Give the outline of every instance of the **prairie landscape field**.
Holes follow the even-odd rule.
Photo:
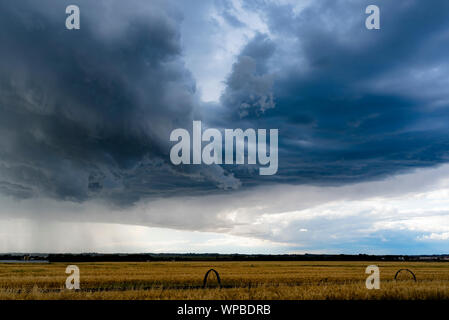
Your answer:
[[[47,264],[29,263],[0,264],[0,299],[174,299],[224,299],[249,300],[292,299],[296,300],[325,299],[336,299],[340,300],[357,299],[449,299],[449,263],[438,262],[270,262],[186,262],[70,263],[78,266],[80,270],[80,290],[74,291],[65,289],[66,274],[65,270],[69,263],[51,263]],[[365,268],[372,263],[380,268],[380,290],[368,290],[365,286],[366,277]],[[216,274],[210,273],[206,289],[202,287],[205,273],[212,268],[219,272],[222,288],[218,287]],[[401,272],[395,282],[394,277],[397,271],[406,268],[415,272],[417,282],[408,272]]]

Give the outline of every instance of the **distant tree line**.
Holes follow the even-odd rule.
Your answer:
[[[130,254],[108,254],[92,253],[72,254],[68,253],[60,254],[26,254],[16,253],[14,254],[0,254],[0,260],[19,260],[28,261],[45,260],[51,262],[140,262],[163,261],[449,261],[449,255],[368,255],[364,254],[352,255],[341,254],[337,255],[315,254],[284,254],[280,255],[252,254],[221,254],[213,253],[199,254],[195,253],[185,254],[163,253],[156,254],[152,253]]]

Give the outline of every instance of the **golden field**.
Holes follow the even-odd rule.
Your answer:
[[[62,263],[40,264],[29,263],[17,264],[0,264],[0,299],[182,299],[293,299],[297,300],[310,299],[449,299],[449,263],[428,262],[294,262],[137,262],[135,263]],[[64,289],[67,276],[65,269],[68,264],[76,264],[80,269],[80,279],[81,291],[72,291]],[[365,268],[372,264],[379,266],[380,270],[381,290],[367,290],[365,286],[366,275]],[[217,288],[215,274],[210,275],[207,289],[202,288],[204,274],[212,267],[220,273],[223,288]],[[407,267],[416,274],[417,282],[407,273],[401,273],[397,281],[393,280],[396,270]]]

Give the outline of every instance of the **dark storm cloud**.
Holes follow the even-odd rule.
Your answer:
[[[182,34],[182,16],[174,4],[164,1],[78,1],[82,11],[81,30],[71,31],[65,29],[65,1],[0,1],[0,193],[20,198],[44,196],[67,200],[82,201],[91,198],[105,198],[121,204],[130,204],[142,198],[215,192],[272,182],[334,184],[381,177],[421,166],[432,166],[446,161],[449,144],[448,113],[449,100],[448,87],[449,3],[442,1],[427,4],[423,1],[379,2],[381,10],[381,30],[366,30],[364,24],[367,1],[315,1],[297,15],[290,5],[275,5],[262,1],[247,2],[244,7],[260,14],[268,23],[269,34],[256,34],[239,53],[228,77],[220,103],[205,104],[199,101],[193,78],[183,63]],[[279,128],[279,170],[276,175],[260,177],[253,166],[173,166],[169,163],[170,131],[180,127],[190,130],[194,119],[203,121],[205,126],[223,128]],[[217,13],[238,30],[246,25],[225,2],[217,2]]]
[[[299,183],[342,183],[381,177],[421,166],[432,166],[448,160],[449,127],[443,123],[449,119],[449,94],[447,90],[449,65],[449,3],[440,1],[430,4],[421,1],[379,2],[381,10],[381,30],[366,30],[365,25],[365,9],[372,1],[315,1],[297,15],[290,5],[272,5],[261,2],[247,4],[267,18],[272,39],[258,35],[248,44],[239,57],[227,82],[228,86],[222,98],[227,109],[247,127],[278,128],[280,136],[279,170],[277,176],[260,179]],[[260,90],[273,97],[273,108],[267,108],[262,112],[242,113],[241,106],[247,106],[249,99],[257,100],[263,94],[253,89],[256,75],[258,80],[270,77],[273,83]],[[257,73],[254,66],[263,66]]]
[[[78,1],[82,12],[81,29],[75,32],[65,29],[65,8],[69,3],[65,1],[21,1],[14,2],[0,1],[0,133],[0,191],[19,197],[44,196],[79,201],[94,197],[103,197],[123,203],[129,203],[143,196],[171,193],[185,189],[197,190],[227,186],[228,177],[224,176],[221,168],[207,168],[199,172],[198,168],[175,168],[168,164],[169,138],[171,130],[180,127],[190,127],[198,100],[195,91],[195,82],[181,60],[180,29],[181,15],[166,2]]]

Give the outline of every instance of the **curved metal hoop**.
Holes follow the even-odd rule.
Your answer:
[[[207,281],[209,274],[211,271],[214,272],[217,278],[217,281],[220,288],[222,287],[221,282],[221,280],[219,274],[216,270],[212,269],[211,269],[207,271],[204,277],[203,284],[203,288],[206,288],[207,282]]]
[[[396,273],[394,279],[395,280],[397,280],[397,277],[401,271],[406,271],[410,273],[412,275],[415,282],[417,281],[415,274],[410,270],[408,269],[399,269]]]

